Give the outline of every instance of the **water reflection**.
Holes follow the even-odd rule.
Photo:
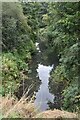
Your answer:
[[[35,43],[37,51],[40,52],[41,52],[39,47],[39,43],[37,42]]]
[[[52,66],[45,66],[41,64],[38,64],[38,69],[37,70],[39,78],[41,81],[42,82],[38,91],[36,94],[36,96],[35,105],[40,107],[40,110],[43,111],[49,108],[48,104],[46,103],[50,102],[53,103],[54,98],[54,94],[53,96],[49,91],[48,85],[49,81],[50,73],[53,68],[53,64]]]
[[[39,105],[39,109],[42,111],[47,110],[45,109],[49,109],[60,108],[60,103],[61,105],[60,98],[60,94],[62,86],[61,89],[58,85],[57,86],[55,82],[52,82],[53,80],[50,81],[50,73],[54,67],[54,70],[57,64],[57,60],[55,54],[52,53],[52,56],[50,53],[47,57],[45,50],[46,52],[45,47],[43,52],[42,50],[39,43],[35,43],[37,51],[36,54],[32,56],[32,60],[29,61],[29,71],[26,73],[24,74],[29,77],[23,81],[21,81],[21,84],[17,91],[15,93],[16,96],[20,99],[22,96],[25,89],[27,90],[25,91],[26,93],[28,89],[31,84],[33,85],[32,89],[29,92],[27,96],[28,96],[32,97],[34,94],[35,92],[35,101],[34,101],[37,108]],[[24,87],[24,91],[23,89]],[[52,65],[53,64],[55,65]],[[54,94],[51,94],[52,93]]]

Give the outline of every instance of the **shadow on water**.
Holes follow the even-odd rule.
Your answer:
[[[29,77],[23,81],[25,82],[21,81],[21,84],[19,88],[16,93],[15,93],[18,98],[20,99],[23,94],[23,93],[26,88],[26,92],[31,84],[33,85],[33,86],[31,90],[29,92],[27,96],[28,96],[28,95],[32,97],[35,91],[35,98],[34,102],[36,107],[39,107],[40,111],[45,111],[43,110],[58,108],[60,109],[61,103],[60,98],[61,100],[61,94],[60,94],[62,90],[62,86],[60,85],[58,85],[50,80],[50,74],[52,70],[54,70],[58,63],[58,59],[57,59],[56,55],[50,55],[48,59],[45,60],[44,57],[44,52],[40,51],[39,43],[36,43],[36,47],[37,51],[36,55],[33,56],[32,60],[29,64],[29,70],[31,71],[26,74]]]
[[[62,105],[62,101],[63,99],[62,95],[62,91],[64,88],[64,86],[62,82],[58,83],[53,82],[55,81],[50,80],[49,83],[50,89],[49,87],[50,92],[54,94],[55,98],[54,96],[54,103],[48,102],[49,107],[52,109],[56,108],[57,109],[61,109]]]
[[[26,77],[27,76],[29,77],[23,81],[21,81],[20,86],[16,92],[15,93],[19,100],[23,95],[25,89],[26,89],[25,94],[31,85],[32,85],[32,87],[29,91],[26,97],[28,96],[32,97],[34,94],[34,92],[37,92],[41,83],[41,81],[39,81],[39,80],[36,69],[38,68],[38,65],[36,60],[35,59],[35,55],[32,60],[29,64],[29,71],[30,72],[26,73]]]

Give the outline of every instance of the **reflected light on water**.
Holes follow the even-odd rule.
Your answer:
[[[39,89],[37,93],[36,94],[35,104],[36,106],[40,106],[40,110],[43,111],[49,108],[48,104],[46,103],[51,102],[53,103],[54,98],[54,94],[53,96],[49,91],[49,87],[48,89],[49,86],[48,85],[49,81],[50,73],[53,68],[53,64],[52,66],[45,66],[41,64],[38,64],[38,69],[37,70],[39,79],[41,80],[41,84]]]

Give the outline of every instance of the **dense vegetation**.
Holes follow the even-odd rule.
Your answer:
[[[78,86],[79,80],[79,75],[80,59],[79,55],[80,45],[79,40],[80,36],[79,31],[80,31],[79,24],[80,14],[79,7],[79,3],[71,3],[66,2],[60,3],[38,3],[34,2],[36,3],[3,3],[2,18],[2,50],[3,48],[2,59],[2,87],[0,91],[1,95],[6,95],[9,93],[13,93],[20,84],[19,84],[21,80],[27,79],[27,74],[29,70],[28,65],[30,61],[32,58],[32,56],[36,54],[35,42],[39,42],[41,46],[41,49],[45,57],[45,59],[44,57],[45,62],[50,55],[54,56],[55,50],[59,60],[59,64],[51,74],[51,77],[52,81],[61,82],[65,83],[65,87],[62,93],[63,99],[63,103],[62,108],[69,111],[75,111],[79,110],[80,102],[80,95]],[[54,60],[53,63],[54,65]]]
[[[24,16],[23,11],[23,10],[20,3],[3,3],[2,24],[2,41],[3,55],[2,53],[3,61],[2,72],[3,76],[2,85],[3,85],[2,92],[3,95],[7,95],[5,94],[11,92],[13,93],[16,87],[18,87],[21,80],[26,79],[26,75],[24,73],[28,72],[28,64],[31,58],[32,54],[36,53],[35,52],[35,44],[33,43],[34,39],[35,38],[30,26],[28,25],[27,20],[27,16]]]
[[[52,3],[48,5],[48,13],[44,15],[43,20],[46,16],[46,26],[42,31],[42,36],[47,44],[47,51],[52,52],[56,50],[57,54],[59,58],[59,64],[53,72],[51,76],[52,78],[52,80],[54,80],[58,82],[62,82],[61,81],[65,84],[65,88],[62,93],[63,97],[64,95],[63,104],[63,108],[68,110],[73,111],[79,109],[80,104],[79,87],[78,89],[79,79],[79,66],[80,66],[79,62],[80,60],[78,55],[79,55],[80,46],[78,45],[80,44],[79,41],[80,36],[79,35],[79,21],[80,13],[78,7],[79,9],[79,3]]]

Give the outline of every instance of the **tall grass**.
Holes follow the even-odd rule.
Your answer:
[[[36,108],[34,104],[34,94],[32,98],[28,97],[30,96],[26,97],[26,96],[28,93],[30,89],[25,93],[24,91],[24,93],[20,100],[19,100],[14,96],[7,95],[6,97],[0,97],[0,113],[2,113],[3,118],[30,118],[35,116],[38,112],[38,109],[40,108]]]

